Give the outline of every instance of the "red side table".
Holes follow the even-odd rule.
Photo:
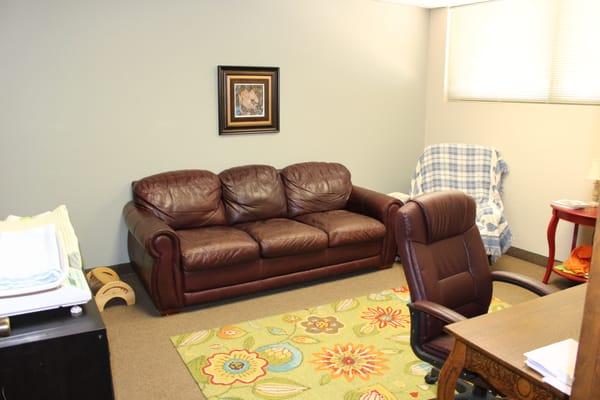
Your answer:
[[[553,269],[555,260],[555,239],[556,229],[560,219],[574,223],[574,229],[571,247],[571,251],[576,247],[579,227],[579,225],[591,226],[594,227],[596,222],[598,211],[598,207],[579,209],[570,209],[557,206],[551,204],[552,210],[552,215],[547,230],[547,237],[549,249],[548,261],[545,274],[543,279],[543,283],[547,283],[552,272],[571,280],[581,282],[586,282],[587,278],[566,273]]]

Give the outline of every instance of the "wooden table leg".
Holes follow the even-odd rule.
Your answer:
[[[555,257],[555,240],[556,230],[559,219],[556,210],[553,210],[551,219],[548,226],[547,231],[547,236],[549,251],[548,260],[545,274],[543,278],[543,283],[547,284],[554,265]]]
[[[437,400],[454,400],[455,392],[456,383],[462,371],[466,361],[466,354],[467,346],[462,342],[458,340],[455,340],[454,348],[445,362],[441,370],[437,390]]]

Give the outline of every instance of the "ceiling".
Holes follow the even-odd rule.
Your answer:
[[[380,1],[392,3],[409,5],[413,5],[426,8],[434,8],[461,5],[486,1],[490,0],[378,0]]]

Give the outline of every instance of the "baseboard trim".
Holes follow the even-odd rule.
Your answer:
[[[506,253],[506,254],[519,259],[535,264],[546,267],[548,261],[548,257],[531,252],[527,250],[516,247],[510,247]]]
[[[132,273],[134,272],[132,268],[130,263],[122,263],[120,264],[104,266],[112,269],[120,275]],[[86,273],[91,270],[101,266],[94,266],[96,267],[84,268],[84,273]]]
[[[541,266],[546,267],[548,258],[545,256],[535,253],[516,247],[511,247],[507,250],[506,254],[519,259]],[[119,264],[106,266],[112,269],[120,275],[134,273],[134,271],[130,263],[123,263]],[[395,262],[401,263],[400,257],[396,257]],[[94,268],[85,268],[84,273],[90,270]]]

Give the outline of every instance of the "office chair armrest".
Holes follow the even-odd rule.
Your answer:
[[[461,321],[467,319],[466,317],[459,313],[451,309],[437,303],[425,300],[418,300],[407,305],[410,309],[425,313],[447,323],[453,323]]]
[[[540,296],[544,296],[559,291],[555,288],[523,275],[506,271],[492,271],[492,280],[502,282],[509,283],[521,287],[530,291]]]

